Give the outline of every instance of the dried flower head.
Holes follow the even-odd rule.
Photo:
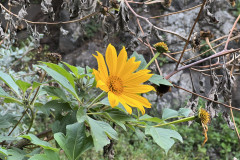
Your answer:
[[[162,42],[157,42],[159,43],[154,44],[154,46],[158,52],[163,53],[168,52],[168,47],[166,43]]]
[[[60,54],[56,53],[48,53],[47,56],[50,62],[53,63],[57,64],[61,61],[62,57]]]

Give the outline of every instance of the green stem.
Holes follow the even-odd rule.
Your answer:
[[[29,133],[30,129],[31,129],[35,118],[35,114],[32,108],[30,107],[32,106],[27,107],[31,110],[31,120],[30,125],[26,133],[27,135]]]
[[[147,69],[151,64],[160,54],[160,52],[157,52],[155,55],[144,68],[145,69]]]
[[[172,124],[180,123],[194,120],[199,117],[197,116],[191,116],[193,117],[189,117],[181,119],[167,123],[163,124],[159,124],[152,127],[158,127]]]
[[[99,101],[100,99],[106,95],[106,91],[105,93],[104,91],[94,99],[87,107],[87,109],[91,108],[95,102]]]

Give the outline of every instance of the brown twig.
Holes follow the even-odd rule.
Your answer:
[[[155,54],[147,38],[146,42],[147,40],[147,45],[153,55],[154,58]],[[157,61],[157,59],[155,59],[155,63],[160,74],[161,76],[162,74],[162,72]],[[144,32],[140,23],[139,18],[135,19],[137,20],[137,23],[142,33],[144,34]]]
[[[220,52],[218,52],[218,53],[200,60],[192,63],[188,65],[183,66],[179,68],[176,69],[178,70],[175,70],[166,76],[165,75],[165,79],[168,79],[173,75],[177,73],[182,70],[189,68],[195,65],[206,61],[211,59],[226,55],[227,54],[233,53],[239,51],[240,49],[239,47],[238,49],[224,50]]]
[[[228,34],[228,38],[225,45],[224,50],[227,50],[228,44],[229,42],[233,31],[236,26],[236,25],[240,18],[240,15],[239,15],[234,23],[229,35]]]
[[[172,85],[175,87],[181,89],[187,92],[195,95],[202,98],[215,103],[222,105],[229,108],[233,108],[232,109],[240,111],[240,108],[233,107],[228,105],[214,100],[206,97],[193,92],[181,87],[174,84]]]
[[[27,107],[18,121],[12,129],[8,135],[9,137],[18,125],[22,119],[25,115],[28,109]]]
[[[160,31],[164,32],[169,33],[176,36],[185,41],[186,41],[188,40],[184,37],[175,32],[174,32],[160,28],[152,24],[148,19],[149,18],[144,17],[139,15],[132,9],[127,0],[124,0],[125,3],[132,13],[138,18],[145,20],[149,25],[154,26],[152,27]]]
[[[194,59],[201,56],[210,51],[212,50],[210,49],[208,49],[208,50],[200,54],[198,54],[198,55],[188,59],[182,62],[184,63]],[[213,47],[213,49],[214,49],[222,45],[228,41],[225,41]],[[240,38],[240,35],[236,36],[230,39],[230,41],[234,40],[238,38]]]
[[[177,70],[182,58],[185,51],[187,47],[192,34],[196,24],[197,23],[201,13],[203,9],[206,2],[206,0],[204,0],[201,7],[197,17],[195,20],[195,21],[191,29],[190,33],[186,42],[183,50],[179,59],[175,68],[175,70]]]
[[[148,18],[151,19],[160,18],[171,15],[177,14],[188,11],[192,10],[201,6],[202,6],[202,4],[198,4],[200,5],[197,5],[193,7],[183,10],[179,11],[166,14],[158,16],[150,17]]]

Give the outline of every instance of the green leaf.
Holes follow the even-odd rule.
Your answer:
[[[36,82],[34,81],[32,86],[32,90],[33,90],[42,85],[42,83]]]
[[[166,120],[165,119],[173,118],[174,117],[178,117],[178,112],[174,110],[167,108],[166,108],[163,110],[162,119]]]
[[[188,116],[191,111],[190,109],[186,108],[180,108],[179,111],[174,110],[167,108],[166,107],[163,111],[163,113],[162,117],[164,120],[172,118],[183,117],[181,116],[187,117],[188,117]]]
[[[87,150],[93,147],[93,143],[92,138],[91,136],[87,137],[86,136],[85,131],[85,127],[84,122],[82,123],[77,123],[70,125],[69,125],[65,128],[67,129],[66,133],[66,137],[63,133],[58,133],[54,134],[54,137],[57,142],[62,149],[63,149],[69,160],[78,160],[80,159],[80,155]]]
[[[45,149],[49,149],[57,152],[58,150],[59,152],[59,149],[52,147],[48,142],[44,141],[43,141],[34,135],[33,134],[30,134],[26,135],[18,136],[29,140],[33,143],[33,144],[38,145]]]
[[[18,95],[20,95],[20,93],[18,89],[19,89],[17,84],[15,82],[13,78],[7,74],[1,71],[0,72],[0,79],[5,83]]]
[[[29,159],[30,160],[60,160],[59,154],[58,154],[55,152],[51,150],[45,149],[44,152],[44,154],[36,154]]]
[[[55,121],[56,120],[51,126],[53,133],[56,133],[61,132],[65,134],[66,132],[66,126],[77,122],[76,116],[76,112],[70,111],[65,115],[64,116],[60,114],[55,117]]]
[[[0,142],[5,141],[12,141],[17,140],[17,138],[8,136],[4,136],[0,135]]]
[[[55,115],[60,114],[65,111],[67,111],[71,110],[71,108],[69,104],[70,103],[62,102],[57,100],[53,100],[51,101],[50,101],[43,105],[38,107],[36,106],[37,108],[45,114],[49,115],[50,114],[50,110],[53,109],[54,109],[55,113]]]
[[[17,148],[12,148],[14,149],[9,149],[8,152],[8,159],[6,160],[23,160],[25,156],[26,153],[22,150]]]
[[[87,120],[87,117],[86,110],[87,112],[86,108],[82,107],[80,107],[77,112],[77,116],[76,114],[77,120],[80,124],[81,123]]]
[[[142,140],[146,138],[145,134],[140,130],[141,129],[136,128],[135,132],[139,140]]]
[[[124,124],[124,121],[121,121],[115,120],[106,112],[102,112],[104,113],[100,113],[104,115],[112,121],[121,127],[126,131],[126,128]]]
[[[12,126],[12,123],[14,123],[14,120],[17,118],[16,115],[10,114],[6,113],[8,114],[2,115],[0,113],[0,128],[8,128]]]
[[[117,121],[133,121],[136,119],[132,118],[129,114],[126,114],[126,113],[116,109],[109,109],[111,110],[106,110],[106,111],[111,117],[113,119]]]
[[[80,100],[75,90],[75,87],[72,86],[68,79],[54,70],[45,66],[39,66],[41,65],[37,66],[41,68],[44,70],[51,76],[67,90],[79,101],[80,101]]]
[[[98,121],[93,119],[89,117],[88,118],[88,122],[90,126],[91,130],[91,134],[93,138],[94,145],[96,150],[97,151],[101,150],[104,146],[110,143],[110,141],[108,137],[112,138],[117,140],[117,136],[118,136],[116,131],[107,123],[102,121]]]
[[[5,98],[4,101],[6,103],[17,103],[21,105],[23,105],[22,102],[21,102],[18,100],[14,98],[9,95],[0,87],[0,97],[4,97]]]
[[[9,95],[3,90],[1,86],[0,87],[0,97],[10,97],[11,99],[11,96]]]
[[[63,63],[72,71],[75,76],[75,77],[79,78],[78,69],[78,68],[69,64],[65,62],[61,62]]]
[[[160,75],[155,74],[148,80],[154,84],[158,85],[163,84],[164,85],[173,86],[169,81],[165,79]]]
[[[66,96],[63,90],[60,88],[49,86],[46,86],[42,87],[42,90],[46,91],[50,96],[54,96],[58,97],[64,101],[67,102],[68,101]]]
[[[182,142],[183,142],[181,135],[177,132],[173,130],[161,128],[149,127],[149,126],[145,128],[145,134],[148,135],[152,136],[153,140],[162,148],[164,149],[167,154],[168,151],[172,146],[175,142],[173,138],[175,138]]]
[[[31,85],[30,83],[22,81],[23,80],[17,80],[16,83],[23,92],[24,94],[26,91]]]
[[[62,75],[69,81],[73,88],[75,88],[74,78],[73,77],[68,71],[56,64],[47,62],[43,62],[41,63],[45,64],[49,67],[57,72]]]
[[[109,102],[108,97],[105,98],[98,103],[101,104],[108,106],[111,106]],[[113,108],[123,111],[122,112],[128,113],[127,112],[126,110],[121,103],[119,103],[119,105]]]
[[[178,115],[181,116],[188,117],[190,113],[192,110],[188,108],[180,108],[178,112]]]
[[[139,117],[139,121],[140,120],[146,121],[159,123],[163,121],[164,120],[158,119],[160,118],[150,116],[146,114],[142,115],[144,116]]]
[[[134,51],[130,58],[135,57],[136,57],[136,60],[134,61],[141,61],[141,63],[137,70],[137,71],[143,69],[144,69],[147,64],[147,63],[144,57],[142,57],[144,56],[139,54],[135,51]]]
[[[16,99],[11,97],[7,97],[4,99],[4,103],[17,103],[21,105],[23,105],[23,103]]]
[[[1,147],[0,148],[0,159],[5,160],[7,160],[8,151],[5,149]]]

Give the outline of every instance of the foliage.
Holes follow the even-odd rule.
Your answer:
[[[1,128],[8,128],[12,130],[8,137],[9,140],[1,142],[8,144],[10,143],[17,148],[21,148],[30,142],[32,145],[41,147],[45,150],[39,154],[39,151],[32,155],[29,159],[43,159],[60,158],[58,153],[60,148],[64,151],[68,159],[81,159],[81,154],[85,151],[94,147],[96,151],[102,150],[105,145],[109,144],[111,139],[118,140],[118,132],[112,127],[113,123],[121,127],[127,132],[126,126],[134,131],[139,132],[138,126],[145,128],[145,134],[151,136],[155,142],[167,152],[175,142],[173,138],[182,141],[181,135],[170,129],[164,129],[153,125],[154,123],[158,125],[165,122],[158,118],[147,115],[141,116],[136,112],[129,116],[121,105],[110,110],[108,101],[99,101],[98,96],[96,99],[96,93],[94,77],[92,73],[92,69],[88,67],[84,68],[80,67],[76,67],[66,63],[56,64],[48,62],[40,62],[41,64],[33,66],[45,71],[41,76],[49,75],[60,85],[56,87],[45,85],[50,83],[42,81],[38,82],[27,82],[22,80],[18,80],[6,73],[0,72],[0,78],[6,85],[1,89],[0,96],[4,98],[4,103],[17,103],[20,108],[24,109],[23,116],[27,113],[30,115],[30,119],[24,118],[26,124],[29,125],[25,135],[17,136],[21,131],[21,126],[16,125],[16,121],[12,121],[12,118],[5,118],[11,114],[7,113],[1,115],[2,123]],[[41,115],[48,116],[53,116],[52,121],[51,128],[54,135],[54,139],[60,147],[55,147],[47,142],[40,139],[39,137],[29,133],[33,128],[35,118]],[[14,158],[15,155],[10,152],[6,147],[2,147],[1,157],[7,157]],[[158,84],[162,83],[172,85],[167,80],[154,78],[154,82]],[[24,152],[19,152],[22,158],[28,157],[29,151],[24,148]],[[10,137],[12,131],[16,128],[9,128],[15,124],[19,131]],[[135,52],[135,56],[145,64],[143,57]],[[41,95],[46,95],[45,101],[40,101]],[[7,137],[8,131],[3,136]],[[19,122],[21,119],[17,119]],[[18,139],[13,138],[18,137]]]

